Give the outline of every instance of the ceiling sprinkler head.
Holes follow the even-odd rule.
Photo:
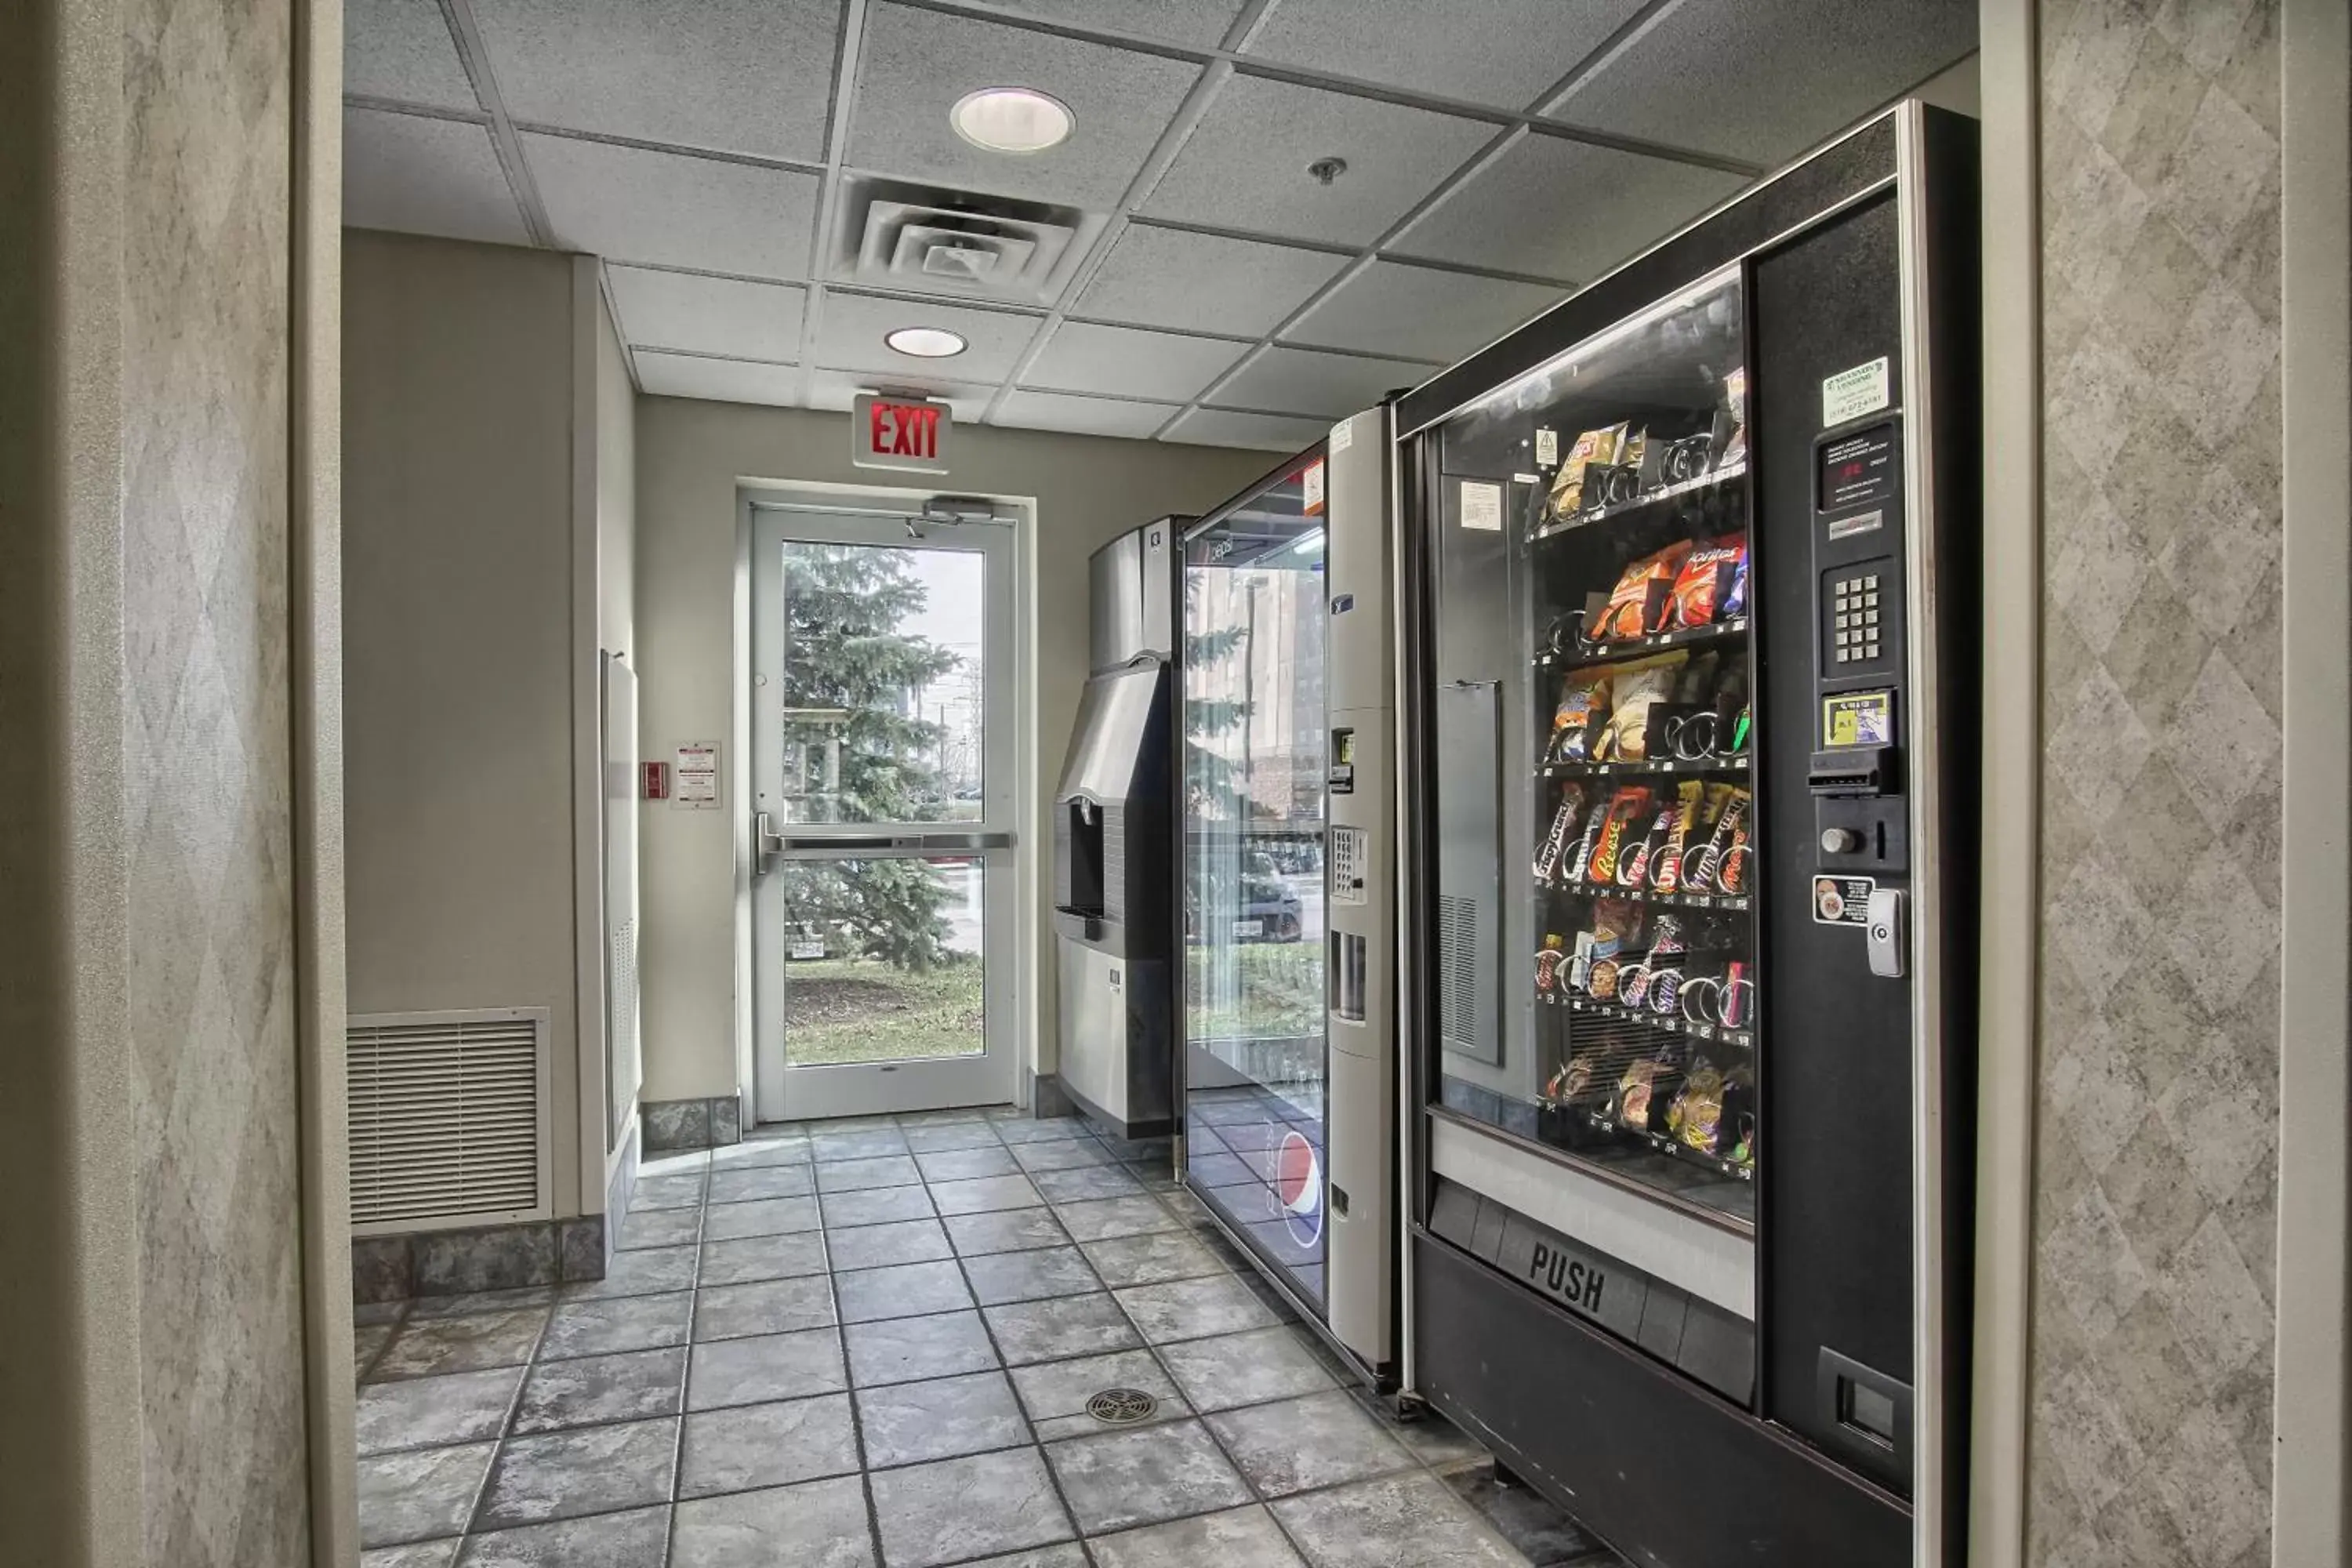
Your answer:
[[[1307,173],[1321,185],[1328,186],[1347,172],[1348,165],[1344,158],[1326,157],[1313,162],[1307,166]]]

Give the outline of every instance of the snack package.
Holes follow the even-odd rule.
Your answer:
[[[1622,855],[1616,881],[1620,887],[1641,889],[1655,873],[1660,855],[1678,810],[1671,799],[1654,814],[1647,835]]]
[[[1597,624],[1586,626],[1585,636],[1590,643],[1640,637],[1647,629],[1649,595],[1654,585],[1662,583],[1671,585],[1694,544],[1685,540],[1629,564],[1621,575]]]
[[[1716,613],[1719,619],[1732,619],[1748,614],[1750,574],[1749,561],[1743,536],[1743,543],[1728,586]]]
[[[1598,1052],[1587,1051],[1573,1058],[1558,1069],[1547,1084],[1546,1096],[1557,1101],[1571,1100],[1583,1097],[1591,1091],[1598,1065]]]
[[[1616,793],[1601,823],[1599,836],[1585,870],[1588,881],[1607,884],[1615,882],[1619,858],[1633,824],[1650,805],[1651,791],[1639,784],[1622,786]]]
[[[1583,433],[1579,437],[1555,477],[1550,494],[1549,508],[1553,517],[1569,515],[1583,508],[1582,485],[1586,467],[1594,464],[1615,464],[1627,427],[1622,424]]]
[[[1672,1099],[1679,1076],[1671,1058],[1663,1055],[1630,1062],[1619,1082],[1616,1109],[1617,1120],[1628,1128],[1647,1132],[1664,1124],[1665,1105]]]
[[[1685,951],[1679,917],[1661,913],[1654,923],[1651,948],[1622,984],[1622,993],[1624,1005],[1634,1007],[1654,1004],[1651,992],[1664,975],[1675,977],[1668,983],[1679,989],[1678,962]]]
[[[1571,883],[1588,880],[1587,875],[1607,813],[1598,809],[1588,811],[1582,834],[1578,842],[1576,850],[1561,878],[1562,881]]]
[[[1564,939],[1556,933],[1545,936],[1543,946],[1535,956],[1535,984],[1539,993],[1549,994],[1559,985],[1560,969],[1565,958]]]
[[[1591,758],[1592,740],[1599,731],[1599,721],[1609,713],[1615,671],[1609,668],[1572,671],[1564,679],[1560,698],[1555,712],[1549,754],[1551,761],[1582,761]]]
[[[1725,406],[1734,421],[1734,428],[1717,461],[1718,468],[1745,458],[1747,435],[1745,422],[1746,396],[1746,375],[1744,367],[1728,372],[1723,380]]]
[[[1586,815],[1587,798],[1583,788],[1573,781],[1563,787],[1550,826],[1532,865],[1535,879],[1540,886],[1556,882],[1571,840]]]
[[[1744,531],[1699,544],[1685,558],[1655,630],[1705,626],[1736,613],[1728,607],[1736,590],[1744,608],[1747,542]]]
[[[1682,782],[1676,787],[1674,808],[1664,841],[1653,854],[1649,878],[1658,893],[1675,893],[1680,882],[1681,861],[1694,825],[1698,818],[1706,788],[1701,780],[1692,779]]]
[[[1652,659],[1614,667],[1613,709],[1593,752],[1596,759],[1636,761],[1646,758],[1649,712],[1653,703],[1671,700],[1680,670],[1689,661],[1686,650],[1678,650]]]
[[[1743,786],[1728,785],[1721,811],[1714,822],[1707,840],[1692,863],[1684,868],[1685,888],[1691,892],[1737,892],[1739,887],[1726,884],[1725,871],[1727,860],[1735,861],[1731,882],[1744,884],[1749,792]],[[1731,853],[1736,847],[1739,852],[1735,858]]]
[[[1615,994],[1622,952],[1636,934],[1638,911],[1622,900],[1607,900],[1596,903],[1593,928],[1579,935],[1571,983],[1597,999],[1607,1000]]]
[[[1723,1073],[1702,1058],[1690,1070],[1666,1115],[1667,1131],[1687,1147],[1709,1154],[1716,1152],[1722,1119],[1725,1079]]]

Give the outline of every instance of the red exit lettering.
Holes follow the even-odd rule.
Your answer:
[[[903,405],[877,401],[871,405],[871,449],[878,455],[931,458],[938,457],[939,408],[929,405]]]

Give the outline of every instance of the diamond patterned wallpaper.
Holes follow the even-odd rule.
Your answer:
[[[124,297],[122,304],[125,805],[132,867],[129,1013],[133,1045],[141,1296],[141,1366],[145,1562],[182,1568],[252,1568],[308,1559],[308,1504],[298,1218],[300,1201],[294,1013],[288,568],[288,379],[291,16],[286,0],[133,0],[125,5]]]
[[[2273,1324],[2281,766],[2278,0],[2048,0],[2042,11],[2045,447],[2043,919],[2032,1447],[2031,1561],[2053,1568],[2129,1563],[2225,1568],[2267,1565]]]

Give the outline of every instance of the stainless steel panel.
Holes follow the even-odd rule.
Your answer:
[[[1140,599],[1138,621],[1140,630],[1140,650],[1171,660],[1174,654],[1172,629],[1175,561],[1178,553],[1177,526],[1174,519],[1161,519],[1138,531],[1141,541],[1138,590]]]
[[[1157,661],[1091,678],[1085,688],[1071,748],[1055,798],[1059,802],[1082,795],[1100,805],[1120,804],[1145,791],[1156,793],[1166,788],[1166,780],[1139,780],[1137,769],[1167,668]]]
[[[1056,938],[1059,977],[1059,1081],[1089,1110],[1129,1130],[1164,1129],[1171,1114],[1173,1067],[1166,964],[1161,961],[1128,959],[1066,937]]]
[[[1096,551],[1090,561],[1090,669],[1097,673],[1119,668],[1150,647],[1143,617],[1143,541],[1141,530],[1124,534]]]

